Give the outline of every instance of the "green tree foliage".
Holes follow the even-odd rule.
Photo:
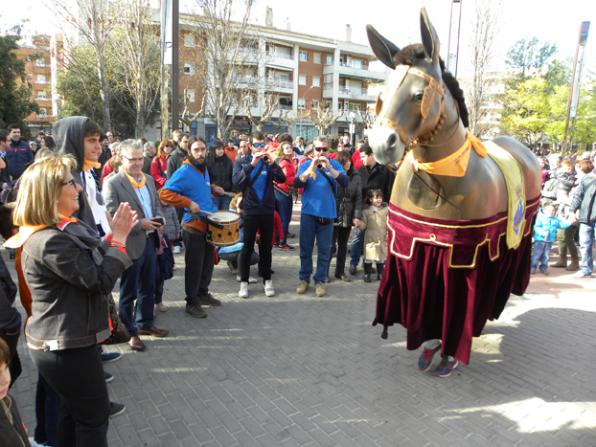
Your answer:
[[[60,112],[60,117],[79,115],[88,116],[100,124],[102,120],[102,105],[100,97],[100,81],[97,73],[94,49],[88,44],[73,48],[68,64],[58,77],[57,90],[64,99]],[[113,131],[125,136],[131,137],[135,136],[135,101],[124,86],[123,73],[124,68],[119,65],[115,58],[107,58],[106,72],[112,94],[110,98],[110,111]],[[157,117],[157,109],[150,117],[150,122]],[[158,61],[155,69],[159,70]]]
[[[546,42],[541,42],[535,37],[521,39],[516,42],[507,54],[506,64],[511,68],[517,72],[520,77],[524,78],[529,75],[534,71],[539,70],[545,67],[550,58],[556,53],[556,45]]]
[[[38,107],[31,99],[32,90],[25,77],[24,62],[16,58],[15,51],[18,47],[19,35],[8,35],[4,36],[0,36],[0,128],[4,128],[8,125],[14,123],[20,123],[23,129],[28,129],[24,122],[24,118],[33,112],[38,111]]]

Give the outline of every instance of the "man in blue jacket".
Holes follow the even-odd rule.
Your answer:
[[[9,144],[6,150],[5,160],[7,167],[7,172],[13,181],[18,180],[24,171],[34,160],[34,154],[31,150],[27,141],[21,138],[21,127],[17,124],[9,125]]]
[[[284,182],[285,176],[281,168],[273,160],[270,153],[265,150],[264,136],[259,132],[252,134],[252,144],[253,152],[244,156],[239,156],[236,161],[233,172],[233,184],[242,190],[243,195],[242,204],[244,219],[243,244],[239,267],[241,281],[239,293],[239,297],[248,299],[248,289],[250,261],[254,248],[257,230],[260,234],[258,274],[262,277],[265,296],[274,296],[275,292],[271,278],[271,254],[273,235],[275,204],[275,199],[273,181]]]
[[[327,278],[328,267],[330,260],[333,231],[333,226],[336,216],[336,203],[335,196],[337,183],[346,188],[349,181],[341,165],[334,160],[328,160],[328,139],[324,136],[317,136],[314,141],[314,154],[311,161],[303,163],[294,182],[294,187],[303,188],[300,228],[300,262],[299,283],[296,293],[303,294],[308,290],[310,278],[313,270],[312,254],[315,237],[317,242],[317,265],[314,277],[315,287],[315,295],[320,298],[326,294],[324,283]]]

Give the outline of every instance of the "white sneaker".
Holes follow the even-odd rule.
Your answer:
[[[248,282],[241,282],[240,285],[240,289],[238,293],[238,296],[241,298],[248,298],[249,295],[248,290]]]
[[[269,297],[273,297],[275,295],[275,291],[273,285],[272,280],[266,280],[264,283],[264,288],[265,296]]]
[[[176,244],[173,248],[173,254],[180,254],[181,252],[181,247],[177,245]]]
[[[248,280],[248,283],[252,284],[257,282],[257,279],[251,276],[250,276]],[[237,274],[236,279],[239,282],[241,282],[241,276]]]

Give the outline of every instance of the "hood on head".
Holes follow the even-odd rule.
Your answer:
[[[53,132],[57,150],[61,153],[73,155],[77,161],[78,169],[81,170],[84,162],[84,129],[87,122],[91,121],[90,118],[81,116],[71,116],[57,121],[53,126]]]

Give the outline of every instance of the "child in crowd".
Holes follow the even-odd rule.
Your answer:
[[[29,440],[20,416],[16,404],[8,393],[11,377],[9,367],[9,363],[11,356],[10,349],[4,340],[0,339],[0,435],[0,445],[5,446],[30,446]]]
[[[364,269],[365,273],[364,282],[371,282],[372,268],[372,263],[376,262],[377,281],[381,278],[383,272],[385,260],[387,256],[387,237],[388,233],[387,226],[388,209],[387,204],[383,203],[383,192],[379,189],[372,189],[368,191],[366,202],[368,206],[363,212],[363,217],[359,226],[361,230],[366,230],[364,238]]]
[[[556,208],[555,204],[551,202],[547,202],[537,215],[534,227],[534,243],[531,261],[531,273],[535,274],[538,268],[543,274],[548,275],[547,271],[549,263],[551,249],[556,237],[558,229],[565,229],[571,226],[573,222],[562,222],[559,218],[555,216],[556,212]]]

